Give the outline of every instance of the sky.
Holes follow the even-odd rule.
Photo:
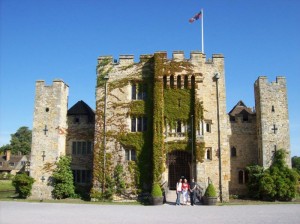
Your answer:
[[[287,80],[291,146],[291,154],[300,156],[300,116],[299,91],[300,75],[300,0],[157,0],[145,1],[134,0],[0,0],[0,146],[10,143],[10,135],[16,132],[22,125],[32,129],[35,91],[35,81],[44,79],[47,85],[51,85],[53,80],[59,78],[69,85],[69,108],[82,99],[95,110],[96,65],[98,56],[111,55],[116,59],[122,54],[133,54],[137,63],[141,54],[149,54],[159,51],[167,51],[169,59],[174,51],[181,50],[185,52],[185,57],[189,59],[191,51],[201,50],[201,24],[200,20],[191,24],[187,21],[203,8],[204,12],[204,45],[206,57],[211,58],[213,53],[222,53],[225,57],[226,92],[227,98],[227,113],[240,99],[249,107],[254,107],[254,82],[259,76],[266,75],[270,82],[276,80],[276,76],[285,76]]]

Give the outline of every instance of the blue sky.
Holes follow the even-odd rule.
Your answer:
[[[270,81],[275,81],[276,76],[282,75],[287,77],[291,143],[292,155],[300,156],[300,116],[299,91],[300,75],[300,28],[300,0],[253,0],[249,1],[233,0],[192,0],[188,1],[178,0],[153,0],[149,1],[129,0],[31,0],[0,0],[0,142],[0,146],[9,143],[11,134],[16,132],[19,127],[26,126],[32,130],[35,87],[35,80],[44,80],[50,85],[54,79],[60,78],[70,86],[69,107],[81,99],[95,109],[96,62],[99,55],[111,55],[116,59],[122,54],[134,54],[137,62],[140,55],[162,50],[168,51],[169,58],[174,50],[183,50],[188,58],[190,51],[201,50],[200,20],[191,24],[187,21],[203,7],[204,10],[205,53],[209,59],[213,53],[223,53],[225,58],[227,100],[227,112],[241,99],[249,107],[254,107],[254,94],[253,85],[258,76],[266,75]]]

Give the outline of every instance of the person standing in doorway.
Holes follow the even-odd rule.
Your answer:
[[[177,196],[176,201],[176,205],[180,205],[180,200],[182,189],[182,179],[179,179],[176,185],[176,192]]]
[[[194,206],[195,202],[195,198],[196,184],[194,180],[194,178],[192,178],[190,184],[190,195],[191,205]]]
[[[189,185],[186,178],[185,180],[184,178],[184,182],[182,184],[182,188],[183,202],[184,205],[187,205],[188,195]]]

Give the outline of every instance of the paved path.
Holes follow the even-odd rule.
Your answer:
[[[7,202],[0,202],[0,224],[13,224],[17,223],[28,224],[33,224],[37,223],[42,224],[54,223],[61,224],[88,224],[113,223],[117,224],[128,223],[133,224],[138,223],[149,224],[172,223],[170,224],[183,223],[201,223],[210,224],[219,223],[224,224],[228,223],[233,224],[256,223],[273,224],[279,223],[300,224],[300,204],[255,205],[229,206],[176,206],[167,204],[160,206],[121,205],[106,205],[84,204],[43,203]]]

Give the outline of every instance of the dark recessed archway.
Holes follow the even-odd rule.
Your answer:
[[[168,179],[169,189],[171,190],[175,190],[176,186],[176,182],[177,182],[179,178],[183,177],[190,181],[190,169],[191,157],[190,153],[189,153],[185,151],[173,151],[167,155],[167,163],[169,172],[168,175]]]

